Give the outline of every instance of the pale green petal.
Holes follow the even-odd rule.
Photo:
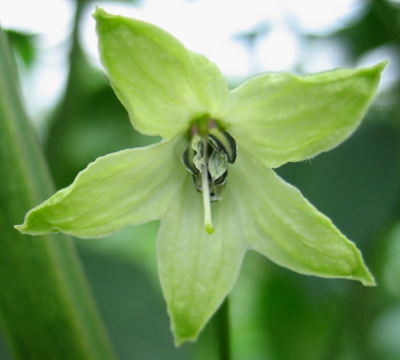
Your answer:
[[[105,236],[118,230],[123,226],[137,224],[160,218],[164,213],[174,194],[181,185],[187,174],[178,156],[182,151],[182,141],[176,140],[172,142],[163,142],[146,147],[126,150],[110,154],[99,158],[78,175],[73,184],[57,193],[40,205],[30,211],[26,216],[24,224],[16,227],[23,233],[36,235],[54,232],[61,232],[84,238],[89,238]]]
[[[298,77],[288,73],[274,73],[262,75],[251,79],[231,92],[225,114],[224,120],[232,126],[228,130],[238,143],[239,148],[244,148],[262,161],[266,165],[270,167],[277,167],[287,162],[305,160],[322,152],[330,150],[346,139],[357,127],[376,91],[381,72],[387,63],[379,63],[375,67],[349,70],[338,70],[305,77]]]
[[[345,238],[326,216],[322,214],[305,199],[298,190],[284,181],[275,174],[273,170],[263,166],[261,162],[242,151],[235,164],[230,170],[230,189],[241,197],[240,213],[242,229],[251,248],[263,254],[278,264],[300,273],[331,278],[335,277],[359,280],[365,285],[374,285],[374,279],[364,264],[360,253],[354,244]]]
[[[176,38],[159,28],[146,22],[109,14],[98,8],[94,15],[97,21],[97,30],[99,37],[99,48],[103,64],[106,68],[113,87],[117,95],[128,111],[133,125],[137,130],[147,135],[159,135],[166,139],[171,139],[179,133],[187,129],[190,122],[197,117],[207,114],[215,116],[228,95],[228,87],[226,81],[216,66],[203,56],[187,50]]]
[[[157,241],[157,249],[160,280],[166,300],[176,344],[189,340],[195,340],[198,334],[232,288],[236,280],[246,248],[241,232],[236,220],[235,210],[238,205],[233,196],[224,198],[222,202],[212,203],[212,215],[215,232],[210,236],[204,229],[203,211],[201,194],[197,193],[190,178],[171,204],[162,220]]]

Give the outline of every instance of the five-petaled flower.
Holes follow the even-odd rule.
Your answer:
[[[174,37],[155,26],[145,22],[108,14],[100,9],[95,12],[101,57],[115,92],[127,110],[134,127],[145,135],[159,135],[164,139],[160,143],[142,148],[128,149],[99,158],[78,175],[73,184],[59,192],[27,214],[24,224],[16,227],[22,232],[35,235],[53,232],[62,232],[84,238],[102,237],[117,231],[120,227],[161,219],[157,242],[159,274],[176,342],[194,339],[233,287],[246,251],[252,248],[277,263],[300,273],[359,280],[366,285],[374,285],[374,280],[366,267],[357,248],[336,229],[329,219],[315,209],[298,190],[278,177],[272,169],[291,161],[301,161],[333,148],[346,139],[357,127],[376,90],[384,63],[369,68],[333,71],[301,78],[287,73],[269,73],[253,78],[231,91],[217,67],[203,56],[188,50]]]

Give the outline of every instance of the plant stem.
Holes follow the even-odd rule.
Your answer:
[[[210,360],[231,360],[230,341],[229,307],[229,302],[227,297],[225,300],[202,332],[196,343],[195,352],[195,360],[201,360],[205,359]]]
[[[224,301],[219,309],[216,314],[215,317],[216,330],[218,338],[219,356],[220,360],[231,360],[230,345],[230,328],[229,305],[229,301],[228,296]]]

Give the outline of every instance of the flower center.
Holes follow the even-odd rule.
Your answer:
[[[192,126],[190,145],[183,154],[183,162],[187,169],[192,175],[194,184],[198,192],[202,193],[203,199],[205,229],[211,235],[214,231],[211,216],[211,202],[222,200],[227,181],[228,170],[227,169],[228,163],[232,164],[236,161],[237,149],[236,143],[232,136],[226,131],[220,130],[217,124],[214,120],[208,119],[206,125],[201,127],[202,131],[200,135],[199,128],[202,124],[196,124]]]

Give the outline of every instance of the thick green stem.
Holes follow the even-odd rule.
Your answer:
[[[5,35],[0,29],[0,189],[0,323],[14,359],[79,360],[106,360],[115,359],[82,272],[81,267],[71,240],[64,236],[58,235],[35,237],[20,234],[13,226],[22,223],[25,213],[52,194],[54,189],[34,131],[28,121],[20,99],[15,66]]]
[[[205,328],[201,333],[199,338],[196,343],[195,360],[201,360],[205,359],[210,360],[231,360],[230,341],[229,301],[227,297],[222,305]]]
[[[227,297],[216,314],[215,317],[216,328],[218,336],[219,356],[220,360],[231,360],[230,343],[230,327],[229,304],[229,298]]]

